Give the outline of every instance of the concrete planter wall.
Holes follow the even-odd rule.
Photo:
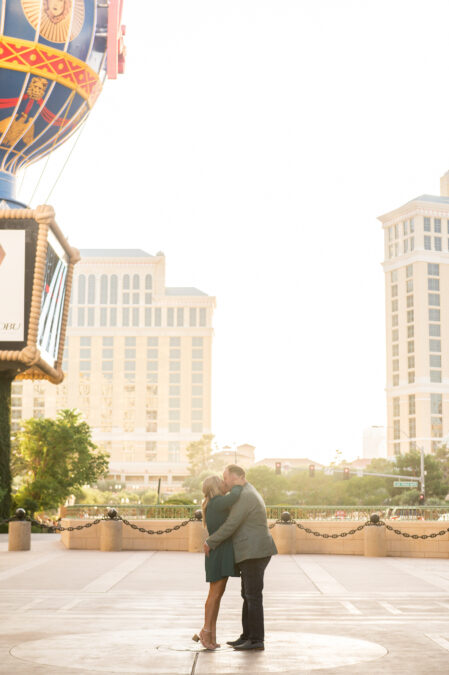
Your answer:
[[[397,535],[381,527],[368,527],[353,535],[337,539],[326,539],[308,534],[293,525],[276,525],[271,531],[280,554],[306,553],[317,554],[410,557],[426,557],[449,558],[449,533],[435,539],[415,540]],[[157,535],[149,535],[122,525],[121,550],[148,550],[201,552],[206,533],[201,522],[191,522],[186,526],[169,534]],[[101,540],[102,524],[79,531],[63,532],[61,536],[63,544],[69,549],[85,549],[102,550]],[[386,521],[389,525],[411,534],[429,534],[446,528],[448,524],[441,522],[409,521]],[[353,529],[362,523],[356,521],[303,521],[303,525],[321,533],[336,534]],[[162,530],[181,523],[182,520],[142,520],[130,521],[141,527],[154,530]],[[86,524],[85,520],[72,520],[64,519],[61,524],[65,527]],[[120,550],[120,537],[115,536],[115,548],[108,550]]]

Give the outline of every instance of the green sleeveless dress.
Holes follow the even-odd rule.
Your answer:
[[[233,549],[232,538],[229,538],[224,541],[215,549],[209,552],[209,556],[205,556],[206,582],[213,582],[229,576],[240,576],[236,568]],[[242,490],[242,486],[234,486],[228,495],[219,495],[212,498],[208,504],[206,510],[206,523],[209,535],[213,534],[225,521],[232,506],[238,499]]]

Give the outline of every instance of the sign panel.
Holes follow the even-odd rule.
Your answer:
[[[1,229],[0,234],[0,342],[23,342],[25,338],[25,244],[25,230],[16,230]]]
[[[43,359],[54,368],[59,348],[68,266],[68,256],[51,231],[49,232],[44,281],[41,299],[41,308],[37,339],[37,347],[40,351]]]
[[[393,486],[394,487],[402,487],[413,488],[418,487],[418,482],[416,481],[394,481]]]

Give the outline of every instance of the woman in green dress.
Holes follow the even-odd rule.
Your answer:
[[[200,642],[207,649],[215,649],[220,646],[216,641],[216,625],[221,599],[224,593],[229,576],[240,576],[235,566],[234,553],[232,539],[229,538],[208,554],[205,558],[206,581],[210,583],[209,593],[205,605],[205,615],[204,626],[199,635],[195,635],[193,639]],[[210,476],[204,480],[202,488],[204,499],[202,504],[203,518],[203,525],[207,528],[209,535],[213,534],[225,521],[233,504],[237,501],[243,486],[234,486],[230,492],[226,495],[226,488],[223,480],[217,476]]]

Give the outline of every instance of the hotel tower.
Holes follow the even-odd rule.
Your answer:
[[[403,454],[411,450],[421,448],[428,453],[434,451],[449,434],[449,171],[440,180],[440,196],[422,195],[380,217],[384,233],[384,260],[386,304],[387,382],[387,438],[388,456]]]
[[[110,453],[110,479],[138,487],[144,485],[154,489],[161,477],[163,491],[170,492],[180,491],[187,472],[186,446],[211,431],[211,373],[212,319],[216,299],[193,287],[167,287],[165,283],[165,258],[163,254],[151,255],[141,250],[120,249],[102,250],[81,250],[82,259],[75,268],[63,368],[66,379],[57,387],[44,381],[24,381],[13,384],[12,409],[12,432],[19,428],[21,419],[32,417],[54,417],[62,408],[77,408],[91,427],[94,443]]]

